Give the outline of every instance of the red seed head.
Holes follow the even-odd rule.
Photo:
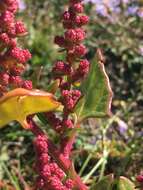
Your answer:
[[[54,40],[55,44],[59,45],[60,47],[64,47],[65,43],[65,41],[64,37],[60,36],[56,36]]]
[[[5,8],[11,12],[14,13],[17,11],[18,7],[18,0],[3,0],[4,5],[5,3]]]
[[[70,29],[65,32],[65,38],[68,42],[69,41],[73,43],[77,43],[82,41],[82,39],[83,41],[85,37],[85,33],[83,29],[79,28],[75,29]]]
[[[65,186],[70,189],[73,189],[74,185],[74,181],[70,179],[67,179],[65,183]]]
[[[17,42],[16,39],[12,39],[11,37],[9,44],[9,46],[12,46],[10,47],[15,48],[17,46]]]
[[[14,17],[13,13],[9,11],[6,11],[2,13],[0,17],[0,24],[2,28],[5,27],[9,27],[13,22],[14,24]]]
[[[10,76],[9,80],[10,84],[14,87],[21,87],[22,85],[23,80],[22,79],[20,76]]]
[[[15,47],[9,51],[9,55],[13,58],[22,63],[24,63],[30,59],[31,58],[31,54],[30,54],[29,50],[25,49],[26,50],[23,50],[17,47]]]
[[[47,153],[48,149],[48,145],[45,137],[39,135],[39,136],[35,138],[34,142],[34,146],[37,153],[40,154]]]
[[[46,180],[51,176],[51,172],[49,164],[46,164],[46,166],[45,164],[40,172],[42,178]]]
[[[47,165],[50,160],[50,156],[46,153],[42,153],[38,158],[38,162],[41,163],[42,163],[45,165],[46,163]]]
[[[76,30],[75,28],[76,34],[76,38],[77,42],[79,42],[83,40],[84,40],[85,36],[85,33],[83,29],[79,28],[77,28]]]
[[[65,39],[68,41],[72,42],[76,42],[77,38],[77,34],[75,30],[74,29],[70,29],[66,31],[65,34]]]
[[[67,64],[62,61],[57,61],[55,64],[54,69],[53,67],[53,72],[57,74],[67,75],[71,73],[71,66]]]
[[[65,11],[62,17],[63,17],[63,20],[68,21],[66,20],[70,20],[71,16],[70,12],[69,11]]]
[[[30,59],[31,59],[32,56],[28,49],[24,49],[26,50],[22,50],[21,55],[23,55],[24,59],[23,61],[26,62]]]
[[[1,72],[0,75],[0,84],[4,86],[9,84],[9,74],[5,73],[6,72]]]
[[[76,101],[80,98],[81,94],[82,93],[78,90],[72,90],[72,99]]]
[[[17,21],[15,24],[16,35],[22,35],[23,33],[23,35],[27,33],[27,30],[23,22],[21,21]]]
[[[3,33],[1,34],[0,35],[0,43],[1,41],[4,45],[8,45],[10,41],[10,39],[8,35],[6,34],[8,33]]]
[[[83,25],[86,25],[89,21],[89,17],[85,15],[79,16],[80,15],[76,16],[74,21],[77,26],[79,27]]]
[[[50,162],[49,166],[52,174],[56,176],[60,179],[64,179],[62,178],[66,175],[64,173],[55,162],[51,163]]]
[[[89,17],[85,15],[83,15],[80,17],[81,25],[84,25],[88,23],[89,21]]]
[[[72,129],[74,127],[73,122],[71,119],[67,119],[63,121],[63,126],[69,129]]]
[[[81,44],[82,45],[79,45],[75,46],[74,52],[73,53],[76,57],[80,57],[85,55],[87,52],[87,50],[85,46]]]
[[[76,3],[72,5],[72,10],[76,12],[77,13],[82,13],[84,10],[83,5],[80,3]]]
[[[82,60],[79,65],[79,66],[82,70],[83,67],[83,69],[89,67],[89,61],[85,59],[86,60]]]
[[[26,81],[23,81],[22,87],[26,89],[31,90],[33,88],[32,83],[32,81],[28,80],[24,80]]]
[[[49,183],[50,188],[48,189],[57,190],[65,190],[63,189],[64,187],[64,186],[61,181],[57,176],[52,176],[51,178],[50,176]]]

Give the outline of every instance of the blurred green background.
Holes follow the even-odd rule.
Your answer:
[[[88,48],[87,58],[92,61],[98,48],[102,48],[106,61],[105,66],[111,82],[114,95],[112,106],[113,117],[109,119],[96,120],[92,119],[86,121],[83,125],[76,143],[74,147],[73,156],[76,168],[86,182],[90,187],[93,186],[95,181],[107,174],[113,173],[117,176],[122,175],[126,176],[135,182],[135,176],[143,171],[143,147],[142,143],[143,139],[143,31],[143,0],[85,0],[85,9],[90,18],[90,23],[85,27],[87,34],[87,38],[84,42]],[[63,30],[60,16],[67,6],[67,0],[20,0],[20,10],[18,14],[19,18],[25,21],[29,34],[26,38],[20,39],[20,43],[25,47],[29,48],[33,56],[28,66],[24,77],[29,78],[33,80],[34,88],[47,89],[51,66],[55,60],[64,58],[62,54],[58,52],[59,48],[53,43],[55,35],[63,34]],[[21,189],[21,183],[17,175],[17,169],[28,183],[31,184],[31,179],[35,179],[31,168],[34,157],[34,153],[31,139],[33,138],[30,133],[20,130],[18,124],[12,124],[8,127],[0,130],[0,179],[12,183],[16,189]],[[106,160],[97,168],[97,162],[104,156]]]

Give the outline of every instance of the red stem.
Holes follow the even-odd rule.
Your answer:
[[[68,159],[70,156],[70,154],[73,147],[73,143],[74,144],[77,132],[77,129],[81,126],[79,124],[75,125],[75,128],[74,128],[72,133],[71,133],[69,137],[66,138],[65,136],[65,139],[63,137],[63,142],[65,140],[65,143],[62,145],[65,145],[61,147],[61,151],[66,152],[66,155],[65,155]]]

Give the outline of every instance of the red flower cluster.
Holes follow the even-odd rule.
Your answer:
[[[83,15],[84,8],[81,0],[70,0],[69,5],[69,9],[64,13],[62,17],[63,25],[66,30],[63,36],[55,36],[55,43],[66,50],[66,61],[56,61],[53,67],[52,72],[53,76],[53,80],[58,79],[60,82],[59,87],[60,93],[60,97],[59,99],[64,107],[62,115],[57,115],[53,112],[45,113],[45,115],[50,125],[60,136],[60,151],[61,155],[68,159],[70,155],[73,143],[74,143],[74,138],[70,139],[66,134],[68,130],[72,130],[74,128],[74,124],[70,114],[74,111],[75,106],[81,97],[81,92],[74,87],[75,82],[83,79],[87,74],[89,70],[89,63],[84,57],[87,52],[86,47],[81,43],[85,38],[86,32],[80,27],[88,22],[88,17],[85,15]],[[61,190],[73,190],[75,183],[70,179],[65,174],[48,154],[48,148],[46,142],[45,137],[38,136],[34,142],[37,158],[35,165],[35,169],[39,176],[36,181],[36,189]]]
[[[57,78],[60,79],[61,101],[64,106],[64,112],[63,121],[57,122],[61,124],[60,125],[66,122],[69,121],[68,117],[71,112],[72,112],[74,108],[81,96],[81,94],[78,90],[74,90],[73,87],[74,87],[74,83],[84,78],[87,74],[89,70],[89,63],[86,59],[82,58],[86,55],[87,51],[86,47],[82,44],[81,43],[85,38],[86,33],[85,32],[83,28],[81,28],[82,25],[87,24],[89,20],[88,16],[87,16],[83,14],[84,10],[84,6],[82,2],[82,0],[70,0],[69,3],[69,9],[63,13],[62,18],[63,25],[66,30],[64,34],[64,36],[56,36],[55,39],[55,43],[66,50],[66,62],[61,61],[57,61],[54,66],[52,71],[53,75],[53,77],[57,79]],[[54,119],[50,122],[52,117],[48,117],[49,122],[51,123],[52,123]],[[70,123],[72,122],[70,119]]]
[[[66,30],[63,36],[59,36],[55,37],[55,42],[66,51],[66,61],[56,61],[52,70],[53,80],[58,79],[59,83],[59,87],[58,91],[60,95],[59,99],[63,106],[63,113],[60,115],[53,113],[45,113],[49,123],[60,136],[60,142],[58,148],[48,141],[43,131],[39,129],[33,121],[31,116],[27,117],[27,121],[31,130],[36,137],[34,144],[36,155],[36,160],[34,168],[38,175],[35,186],[35,190],[69,190],[78,189],[77,187],[81,187],[80,189],[87,189],[81,181],[79,176],[74,171],[70,158],[71,149],[75,139],[74,135],[69,136],[69,132],[75,127],[72,114],[76,105],[81,97],[81,92],[75,88],[75,83],[84,78],[87,74],[89,70],[89,62],[84,57],[87,52],[86,47],[81,43],[85,38],[86,32],[80,27],[86,24],[89,20],[87,16],[83,14],[84,8],[82,0],[69,0],[69,9],[63,14],[62,21],[63,25]],[[26,28],[22,22],[15,19],[15,14],[18,8],[18,0],[2,0],[0,3],[0,91],[3,95],[8,89],[20,87],[31,89],[32,87],[32,82],[24,80],[20,77],[26,68],[26,63],[31,57],[30,52],[26,49],[21,49],[17,43],[17,39],[19,36],[23,36],[27,34]],[[62,165],[62,169],[58,167]],[[48,153],[50,148],[50,154]],[[70,179],[71,175],[73,179]]]
[[[83,79],[88,74],[89,68],[89,63],[85,56],[87,52],[87,48],[81,43],[85,39],[86,33],[82,26],[86,24],[89,20],[87,16],[83,14],[84,8],[82,0],[69,0],[69,9],[63,14],[62,21],[65,31],[64,36],[55,36],[55,43],[57,44],[66,51],[66,60],[64,61],[60,60],[56,61],[52,69],[53,80],[58,80],[59,84],[58,88],[59,100],[63,106],[63,110],[62,114],[56,114],[52,111],[44,114],[50,125],[57,133],[60,137],[59,147],[52,148],[52,143],[49,144],[45,134],[40,130],[32,120],[32,116],[27,119],[31,130],[36,137],[34,144],[36,155],[36,160],[33,168],[38,175],[35,185],[35,190],[71,190],[80,188],[81,189],[86,189],[86,188],[74,171],[70,157],[71,152],[75,137],[73,128],[75,127],[72,115],[76,106],[82,95],[80,91],[75,88],[75,83]],[[3,0],[0,4],[0,28],[1,26],[0,35],[0,87],[3,91],[10,87],[23,87],[29,89],[33,88],[31,81],[24,81],[21,77],[21,75],[25,69],[25,63],[32,57],[28,50],[23,50],[17,46],[16,38],[20,36],[25,35],[27,31],[24,25],[21,21],[15,21],[15,15],[18,5],[17,0]],[[68,175],[71,166],[71,172],[72,180]],[[56,150],[52,155],[52,150],[57,148]],[[59,166],[66,164],[62,169]],[[72,129],[73,131],[71,136],[69,135]],[[53,156],[55,152],[57,158]],[[59,162],[60,158],[62,162]],[[49,155],[49,150],[51,151]]]
[[[66,51],[66,61],[62,61],[60,60],[55,63],[52,70],[53,79],[59,79],[60,82],[59,87],[60,93],[61,95],[59,99],[64,107],[63,111],[63,115],[59,117],[54,113],[47,113],[46,116],[49,123],[53,128],[61,137],[61,152],[67,159],[71,151],[73,142],[71,143],[67,142],[70,140],[65,136],[66,131],[74,128],[74,124],[70,114],[73,112],[76,105],[81,97],[81,92],[75,89],[74,84],[79,81],[83,79],[88,73],[89,69],[89,64],[88,60],[84,58],[87,52],[87,48],[81,43],[85,38],[86,34],[85,30],[80,26],[82,26],[88,23],[89,19],[84,13],[84,6],[81,0],[69,0],[69,9],[63,13],[62,18],[62,22],[65,30],[66,30],[63,36],[56,36],[54,42]]]
[[[65,180],[65,174],[48,154],[48,148],[47,141],[46,137],[42,135],[38,135],[35,140],[34,143],[34,145],[36,153],[36,160],[35,169],[36,171],[39,175],[36,180],[35,190],[39,189],[44,190],[71,190],[73,187],[73,181],[70,179]]]
[[[65,112],[72,112],[73,109],[79,99],[81,95],[81,92],[78,90],[63,90],[62,93],[62,102],[65,107]]]
[[[57,61],[55,64],[54,68],[53,66],[53,71],[54,75],[60,76],[61,74],[61,76],[70,74],[72,71],[72,69],[70,65],[65,63],[62,61]]]
[[[14,0],[3,0],[2,2],[1,0],[0,9],[2,11],[7,10],[14,13],[17,11],[18,7],[18,1]]]
[[[72,129],[74,125],[73,126],[73,122],[72,120],[67,118],[68,117],[63,118],[63,120],[62,120],[55,115],[54,113],[50,112],[48,113],[45,114],[45,115],[48,119],[49,124],[52,126],[52,127],[57,133],[62,135],[64,132],[64,130],[68,129]]]
[[[71,79],[72,83],[73,82],[79,81],[78,80],[83,78],[89,71],[89,64],[88,60],[84,59],[85,60],[80,61],[79,65],[76,71],[72,74]]]
[[[88,60],[84,58],[87,52],[87,48],[81,43],[85,38],[86,34],[85,30],[80,26],[82,26],[88,23],[89,19],[88,16],[84,15],[84,6],[81,0],[69,0],[69,9],[63,13],[62,18],[62,22],[65,30],[66,30],[63,36],[56,36],[54,42],[66,51],[66,62],[61,61],[57,61],[54,65],[52,71],[54,79],[59,79],[60,83],[59,87],[61,94],[60,100],[64,106],[64,112],[62,117],[58,118],[54,113],[50,113],[46,114],[49,123],[55,130],[57,132],[61,135],[61,141],[65,142],[60,145],[66,147],[62,147],[64,153],[64,148],[67,149],[68,138],[62,138],[62,137],[67,129],[73,129],[74,125],[70,115],[74,110],[77,103],[81,97],[81,92],[75,89],[74,84],[79,81],[83,79],[87,74],[89,70],[89,64]],[[65,150],[69,153],[70,151]]]
[[[2,0],[4,1],[0,1],[0,88],[1,94],[2,94],[8,90],[9,88],[13,88],[20,87],[31,89],[32,87],[32,82],[30,81],[24,81],[21,77],[22,73],[24,72],[26,67],[25,63],[31,58],[31,56],[30,52],[26,49],[25,50],[18,47],[17,41],[17,37],[26,35],[27,31],[25,26],[22,21],[16,21],[15,16],[15,14],[18,8],[18,1],[16,0]]]

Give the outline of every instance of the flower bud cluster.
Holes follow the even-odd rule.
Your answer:
[[[89,63],[85,56],[87,52],[87,48],[82,43],[86,36],[86,33],[82,26],[88,23],[88,17],[84,13],[84,6],[82,0],[69,0],[69,8],[62,16],[62,21],[65,31],[63,36],[56,36],[54,42],[62,48],[66,53],[66,61],[58,60],[54,63],[52,70],[53,81],[58,79],[59,85],[58,91],[60,95],[59,100],[63,106],[63,114],[59,115],[52,112],[45,114],[49,124],[60,136],[60,145],[59,147],[60,153],[65,159],[69,159],[74,141],[74,138],[70,138],[69,132],[74,128],[74,122],[72,116],[75,107],[82,96],[81,92],[75,88],[75,83],[81,81],[88,74],[89,68]],[[37,189],[60,190],[72,190],[74,187],[74,182],[70,179],[65,179],[65,175],[56,163],[49,157],[47,148],[44,142],[42,140],[42,145],[38,142],[35,147],[36,147],[37,158],[36,165],[36,171],[39,175],[37,179]],[[38,148],[37,145],[43,146]],[[41,140],[37,138],[38,141]]]
[[[11,12],[16,13],[16,12],[18,8],[18,1],[12,0],[3,0],[0,5],[0,10],[3,11],[7,10]]]
[[[73,109],[75,105],[79,99],[81,95],[81,92],[78,90],[63,90],[62,93],[62,104],[64,105],[66,112],[72,112]]]
[[[82,95],[80,91],[75,89],[74,84],[80,81],[88,74],[90,65],[87,59],[84,58],[87,52],[87,48],[82,43],[86,36],[86,31],[81,27],[88,23],[89,19],[84,13],[84,5],[82,0],[69,0],[69,8],[63,13],[62,17],[62,21],[65,31],[63,36],[56,36],[54,42],[64,50],[66,51],[66,61],[57,60],[54,65],[52,70],[53,78],[55,79],[59,79],[60,83],[59,87],[61,95],[59,99],[64,107],[63,112],[63,116],[59,118],[53,113],[46,114],[49,123],[53,128],[57,132],[61,135],[61,144],[63,152],[69,153],[73,147],[68,146],[68,138],[64,138],[64,133],[66,133],[67,129],[74,129],[74,124],[71,118],[70,114],[73,112],[76,105],[80,99]],[[68,154],[63,154],[67,157],[68,157]]]
[[[74,93],[74,90],[70,91],[72,87],[73,83],[74,83],[84,78],[87,74],[89,70],[89,63],[86,59],[82,58],[86,55],[87,51],[87,49],[82,43],[82,42],[85,38],[86,34],[84,29],[80,26],[87,24],[89,20],[88,16],[84,15],[84,6],[82,0],[69,0],[69,9],[63,13],[62,18],[63,25],[66,31],[65,32],[63,36],[56,36],[55,39],[55,43],[66,50],[66,62],[61,61],[57,61],[54,66],[53,69],[53,75],[55,78],[59,77],[61,81],[60,87],[61,91],[61,99],[63,104],[65,108],[64,110],[69,112],[69,114],[73,110],[81,95],[81,93],[77,93],[76,89]],[[76,94],[73,99],[72,94]],[[64,80],[65,76],[67,77],[66,81]]]
[[[35,190],[40,190],[38,189],[44,190],[42,189],[55,190],[72,190],[73,186],[73,181],[70,179],[65,180],[65,175],[64,173],[59,167],[52,159],[48,154],[48,146],[46,137],[42,135],[38,135],[34,141],[34,146],[36,154],[36,161],[35,166],[34,168],[39,175],[36,180],[35,186]]]
[[[64,133],[64,130],[68,129],[72,129],[74,126],[73,122],[70,118],[64,117],[66,118],[61,119],[57,117],[56,116],[53,112],[49,112],[45,114],[46,118],[47,118],[49,123],[52,127],[57,133],[62,134]]]
[[[24,81],[21,77],[26,68],[26,63],[31,57],[31,56],[30,52],[26,49],[22,49],[19,47],[16,39],[20,36],[23,36],[27,34],[27,30],[23,22],[21,21],[16,21],[15,16],[16,11],[17,13],[18,7],[18,0],[2,0],[4,1],[0,1],[0,88],[1,94],[2,94],[10,88],[22,87],[24,88],[31,89],[32,87],[32,82],[30,81]]]
[[[53,71],[51,72],[55,73],[53,74],[59,76],[62,75],[60,76],[67,75],[71,74],[72,70],[71,66],[70,65],[65,63],[62,61],[57,61],[54,66],[53,69]]]

